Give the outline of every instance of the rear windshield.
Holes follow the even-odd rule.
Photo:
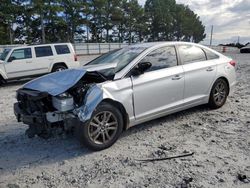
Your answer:
[[[55,45],[55,48],[58,55],[65,54],[69,54],[70,52],[70,51],[67,45]]]

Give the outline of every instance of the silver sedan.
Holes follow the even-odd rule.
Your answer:
[[[234,88],[236,81],[235,67],[236,63],[231,59],[207,47],[193,43],[179,42],[160,42],[156,43],[146,43],[133,45],[105,54],[90,62],[82,69],[72,69],[54,73],[41,77],[26,84],[17,91],[17,103],[13,106],[17,120],[29,125],[29,129],[26,132],[29,137],[33,137],[36,135],[43,137],[49,137],[52,133],[52,129],[61,127],[64,130],[74,130],[82,142],[89,148],[93,150],[101,150],[109,147],[114,144],[122,132],[135,125],[157,118],[179,111],[203,104],[207,104],[212,108],[219,108],[224,105],[229,94]]]

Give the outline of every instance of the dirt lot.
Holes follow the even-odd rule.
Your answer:
[[[27,126],[16,122],[12,109],[15,98],[15,91],[25,82],[15,82],[0,88],[0,187],[115,187],[232,187],[250,187],[250,86],[250,54],[231,54],[238,61],[238,82],[234,96],[230,96],[225,106],[218,110],[211,110],[204,106],[198,107],[161,118],[132,128],[123,134],[116,144],[109,149],[99,152],[92,152],[81,146],[72,135],[62,135],[46,140],[39,138],[28,139],[24,134]],[[172,156],[194,151],[194,156],[164,161],[143,163],[136,160],[152,157]]]

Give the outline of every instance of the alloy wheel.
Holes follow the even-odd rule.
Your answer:
[[[95,115],[91,120],[89,124],[88,131],[89,136],[92,141],[96,144],[103,144],[107,143],[113,139],[116,134],[118,127],[118,122],[116,117],[112,112],[108,111],[104,111]]]
[[[220,81],[220,83],[219,81],[214,89],[213,95],[215,103],[218,105],[220,105],[225,101],[227,94],[226,89],[224,83]]]

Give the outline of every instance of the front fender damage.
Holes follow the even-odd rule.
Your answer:
[[[31,81],[22,88],[17,91],[17,102],[14,109],[17,119],[25,124],[29,125],[28,133],[30,138],[36,135],[41,135],[44,133],[48,133],[59,128],[65,131],[71,131],[75,126],[82,125],[91,118],[93,112],[104,97],[103,90],[97,83],[104,82],[105,80],[100,78],[96,73],[89,73],[83,70],[70,70],[64,72],[56,73]]]
[[[77,115],[80,121],[85,122],[90,119],[93,112],[101,101],[103,100],[103,90],[99,87],[96,85],[92,85],[88,90],[85,96],[84,102],[83,105],[77,108],[72,112],[76,115]]]

